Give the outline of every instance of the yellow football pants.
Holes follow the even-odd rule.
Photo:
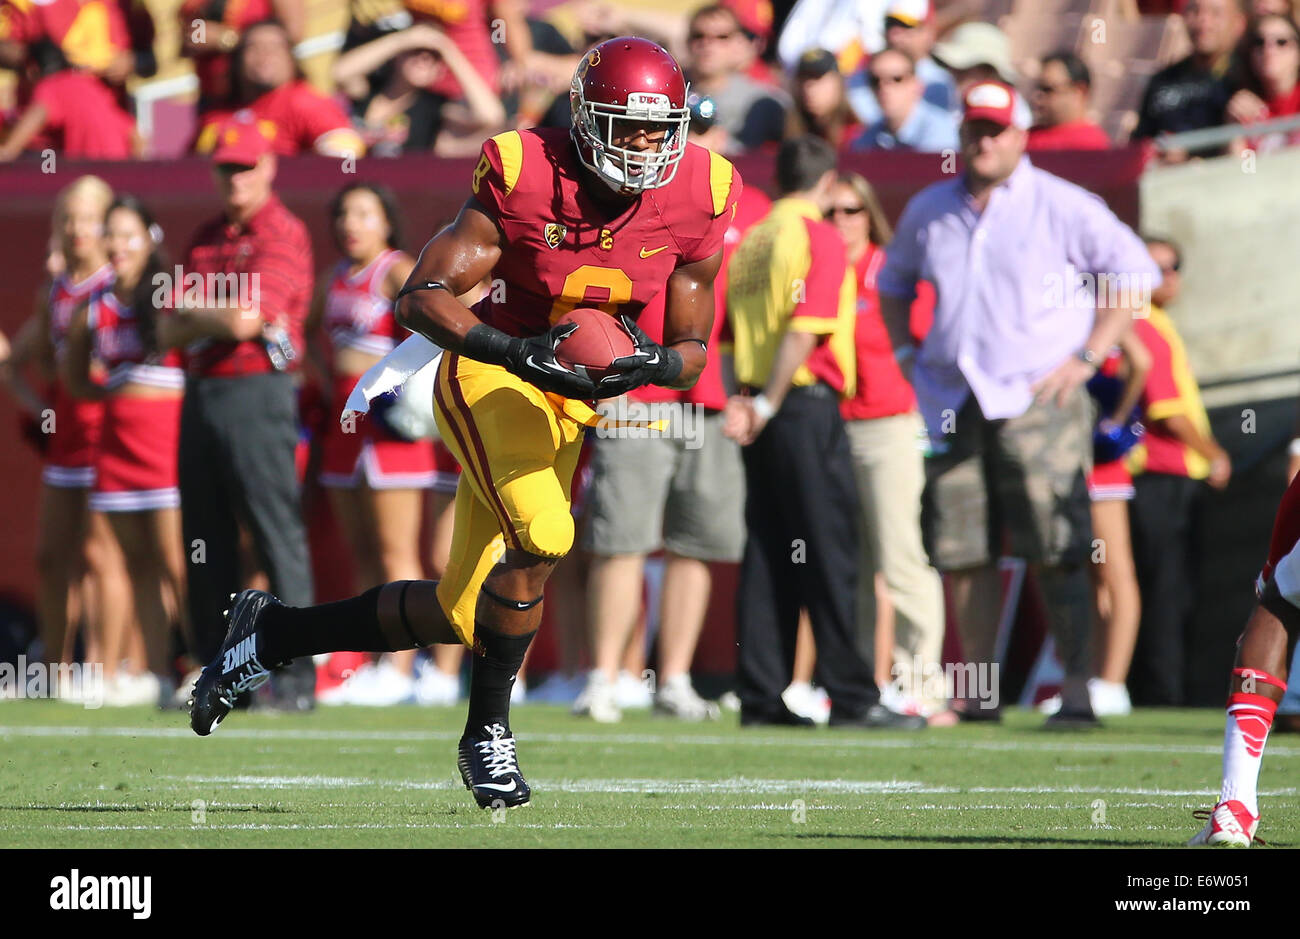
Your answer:
[[[484,581],[509,547],[547,558],[563,558],[575,541],[570,502],[571,484],[584,437],[584,405],[548,395],[502,368],[446,351],[442,356],[435,387],[435,415],[442,438],[463,469],[456,496],[450,561],[436,594],[456,633],[467,646],[473,647],[477,598]]]

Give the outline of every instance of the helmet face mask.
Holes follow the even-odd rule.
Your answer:
[[[690,113],[686,106],[687,86],[676,63],[667,52],[647,40],[622,38],[605,42],[590,50],[578,67],[571,88],[572,134],[581,163],[613,190],[627,196],[667,185],[674,177],[686,147]],[[651,148],[639,150],[617,145],[636,139],[643,131]]]

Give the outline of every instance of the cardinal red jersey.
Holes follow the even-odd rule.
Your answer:
[[[322,327],[329,339],[331,350],[351,348],[377,356],[386,355],[409,332],[396,324],[393,314],[393,299],[383,293],[383,283],[391,267],[403,254],[398,250],[386,250],[359,271],[348,275],[349,261],[341,261],[336,268],[325,295]]]
[[[0,4],[0,40],[8,40],[28,46],[47,40],[57,47],[71,66],[99,72],[107,68],[119,53],[130,48],[130,36],[126,17],[118,0],[3,0]]]
[[[351,129],[351,123],[342,109],[334,100],[318,91],[305,80],[295,80],[265,93],[249,103],[246,109],[220,108],[209,111],[202,116],[194,147],[197,152],[207,154],[215,149],[218,131],[230,119],[240,117],[245,110],[255,118],[259,128],[271,143],[272,149],[278,156],[292,156],[312,153],[317,142],[332,131]]]
[[[152,353],[148,350],[141,324],[132,307],[123,304],[109,286],[95,292],[90,299],[90,316],[94,325],[94,347],[96,356],[108,371],[107,389],[115,389],[129,383],[183,391],[184,377],[179,350],[173,349]]]
[[[75,398],[66,392],[61,382],[56,381],[53,390],[53,407],[55,423],[47,452],[43,480],[48,484],[60,487],[85,488],[93,483],[95,458],[102,418],[102,405],[98,402]],[[75,311],[97,291],[112,283],[113,269],[106,264],[80,282],[72,282],[66,274],[59,274],[51,284],[48,303],[49,321],[49,337],[57,361],[62,359],[69,326]]]
[[[746,230],[769,212],[771,201],[759,189],[742,190],[735,214],[724,235],[722,267],[715,281],[715,315],[708,343],[710,352],[705,368],[695,386],[684,391],[655,385],[642,386],[629,393],[631,398],[645,402],[680,401],[720,410],[726,403],[726,392],[722,381],[720,357],[717,353],[727,321],[725,307],[727,267],[731,256]],[[660,293],[643,311],[638,323],[652,339],[662,342],[665,293]]]
[[[716,255],[734,218],[743,184],[729,160],[689,143],[674,176],[666,186],[646,191],[621,207],[596,201],[580,183],[593,175],[579,161],[568,129],[541,128],[503,133],[485,142],[471,185],[478,202],[501,229],[503,249],[492,275],[504,288],[494,289],[474,308],[482,320],[513,336],[533,336],[543,333],[561,316],[578,307],[595,307],[610,314],[637,317],[664,287],[671,272],[681,266]],[[594,179],[586,184],[603,187],[604,183]]]

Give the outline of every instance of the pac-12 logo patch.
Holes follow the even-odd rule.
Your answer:
[[[544,230],[544,239],[549,248],[555,249],[563,240],[567,232],[566,226],[556,223],[546,223]]]

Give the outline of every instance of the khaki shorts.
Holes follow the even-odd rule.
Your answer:
[[[644,438],[634,435],[594,439],[588,520],[582,547],[601,556],[648,553],[663,548],[680,556],[706,561],[739,561],[746,540],[743,519],[745,491],[744,470],[738,444],[722,436],[722,413],[693,408],[686,420],[673,420],[665,435]]]
[[[1090,556],[1092,531],[1086,478],[1091,468],[1093,411],[1090,397],[1080,387],[1061,408],[1053,402],[1035,403],[1020,417],[991,421],[984,418],[973,393],[957,416],[953,432],[943,437],[946,449],[927,458],[922,524],[927,553],[938,570],[960,570],[992,563],[1003,554],[1050,566],[1080,564]]]

